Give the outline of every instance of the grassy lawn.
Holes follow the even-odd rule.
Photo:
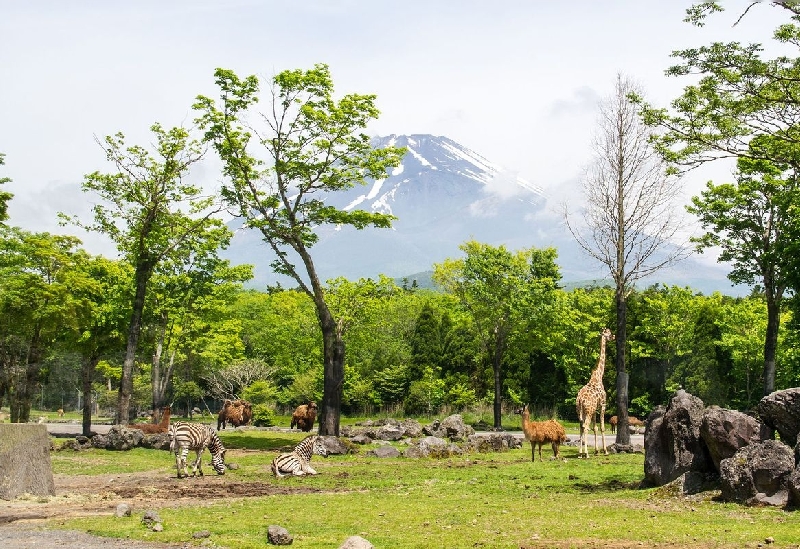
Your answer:
[[[59,528],[74,528],[106,536],[201,545],[191,534],[205,529],[212,533],[207,545],[240,549],[265,548],[268,525],[283,525],[294,537],[294,547],[336,548],[350,535],[362,535],[378,547],[402,549],[428,547],[467,548],[580,547],[589,545],[623,547],[664,545],[710,547],[756,547],[770,536],[776,541],[771,547],[797,547],[800,542],[800,514],[769,508],[750,508],[714,501],[711,493],[695,498],[673,497],[661,489],[638,489],[644,471],[642,454],[601,456],[579,461],[575,447],[562,447],[563,460],[531,463],[529,446],[503,453],[471,454],[443,459],[382,459],[365,456],[368,446],[355,455],[314,458],[311,464],[321,473],[315,477],[274,479],[267,469],[278,448],[298,442],[304,434],[229,430],[220,434],[229,450],[227,460],[240,466],[223,477],[187,479],[185,483],[269,483],[281,488],[282,494],[257,497],[218,497],[159,507],[165,531],[152,533],[139,522],[143,508],[134,509],[133,518],[120,518],[104,515],[59,522]],[[172,455],[163,451],[139,449],[129,452],[88,451],[52,453],[53,472],[70,475],[152,471],[155,478],[175,474]]]

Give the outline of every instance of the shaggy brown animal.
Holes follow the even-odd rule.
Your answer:
[[[170,406],[165,406],[162,415],[160,423],[156,424],[151,423],[139,424],[128,424],[128,428],[141,430],[145,434],[151,434],[166,433],[169,428],[170,416],[171,410]]]
[[[553,419],[541,422],[530,421],[530,416],[527,404],[526,405],[516,412],[522,416],[522,426],[525,439],[531,442],[532,459],[535,463],[535,448],[538,444],[540,461],[543,461],[542,454],[542,447],[544,443],[550,443],[552,447],[554,455],[553,459],[560,459],[559,448],[560,444],[566,441],[567,439],[564,427],[558,422]]]
[[[292,416],[290,428],[294,428],[296,426],[303,431],[308,432],[312,429],[317,413],[318,408],[316,403],[311,400],[308,404],[304,404],[297,407]]]
[[[241,399],[233,400],[226,399],[223,403],[223,407],[220,411],[218,417],[218,423],[217,430],[225,429],[227,422],[236,427],[249,424],[252,418],[252,403]]]

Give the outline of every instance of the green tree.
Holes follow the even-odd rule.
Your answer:
[[[0,258],[0,376],[9,395],[11,422],[25,422],[29,420],[33,397],[40,384],[44,361],[55,342],[69,330],[75,330],[91,308],[90,301],[85,298],[86,288],[96,284],[85,269],[79,268],[86,258],[86,253],[79,249],[79,240],[73,237],[29,232],[16,228],[2,227]]]
[[[700,250],[711,248],[720,250],[719,261],[730,262],[731,270],[727,277],[733,282],[752,285],[757,283],[763,285],[767,316],[767,326],[763,346],[763,394],[767,395],[775,390],[776,354],[780,325],[781,305],[787,286],[784,250],[792,246],[792,231],[788,229],[789,205],[797,193],[797,185],[793,175],[786,177],[783,170],[771,162],[742,158],[738,159],[737,183],[715,185],[710,181],[700,196],[693,197],[688,211],[699,218],[705,233],[694,240]]]
[[[494,429],[501,429],[503,388],[502,381],[502,367],[510,339],[516,331],[527,325],[523,320],[543,313],[537,304],[548,301],[547,294],[555,291],[560,275],[555,261],[556,253],[552,248],[539,250],[534,248],[511,253],[503,246],[496,247],[469,240],[460,247],[466,255],[464,259],[448,260],[434,266],[434,280],[448,291],[456,295],[477,326],[479,336],[492,367],[494,403]]]
[[[319,425],[319,434],[338,435],[344,374],[345,350],[339,323],[331,312],[310,249],[318,242],[317,228],[327,225],[351,225],[359,229],[370,226],[389,227],[393,216],[357,210],[340,210],[324,202],[325,193],[348,189],[370,178],[384,178],[387,168],[398,165],[404,150],[395,148],[374,149],[363,129],[380,113],[375,106],[375,96],[350,94],[335,101],[333,83],[327,65],[319,64],[307,71],[291,70],[281,72],[272,79],[272,101],[265,111],[246,117],[258,100],[259,84],[255,75],[240,79],[232,70],[216,69],[215,76],[220,92],[220,102],[200,95],[195,107],[201,114],[198,122],[206,131],[205,137],[215,148],[223,163],[223,172],[227,180],[222,189],[223,198],[245,222],[245,226],[258,230],[275,255],[272,267],[276,272],[290,277],[313,300],[323,339],[323,368],[324,388]],[[265,128],[246,128],[247,120],[263,120]],[[256,145],[268,158],[261,158],[252,150]]]
[[[168,260],[179,261],[188,259],[208,241],[223,243],[230,239],[230,233],[220,220],[212,217],[216,212],[213,197],[204,196],[202,188],[186,181],[192,165],[202,159],[203,151],[198,142],[191,140],[188,132],[182,128],[163,129],[158,123],[150,127],[155,138],[154,155],[142,146],[126,146],[122,132],[98,142],[104,149],[107,158],[116,168],[116,173],[103,174],[98,171],[86,176],[82,186],[84,191],[97,193],[103,201],[94,206],[94,223],[84,225],[76,218],[71,221],[87,229],[108,235],[134,269],[132,298],[125,356],[119,393],[116,420],[119,424],[128,424],[130,400],[133,389],[133,371],[140,334],[143,313],[150,280],[160,263]]]
[[[8,220],[8,202],[13,198],[13,194],[6,191],[0,191],[0,224],[1,224]],[[11,182],[11,179],[7,177],[0,177],[0,185]],[[0,166],[5,165],[5,154],[0,153]]]
[[[680,61],[666,71],[669,76],[692,76],[696,83],[686,86],[682,94],[672,102],[671,108],[656,108],[642,103],[642,112],[647,123],[659,127],[662,131],[654,143],[664,158],[678,170],[686,170],[723,158],[737,158],[739,171],[747,178],[766,176],[754,181],[739,181],[750,187],[751,198],[761,192],[754,185],[771,183],[773,191],[780,189],[774,184],[781,180],[793,188],[800,166],[800,126],[796,122],[800,113],[796,99],[800,91],[800,64],[797,56],[783,55],[770,59],[764,59],[762,44],[716,43],[710,45],[678,51],[672,55]],[[741,268],[749,264],[748,272],[763,258],[774,265],[783,264],[788,284],[796,291],[800,286],[799,238],[800,234],[800,204],[794,191],[790,195],[782,194],[760,199],[759,204],[782,208],[785,214],[786,246],[776,246],[771,257],[751,255],[764,252],[764,245],[746,247],[738,243],[735,248],[739,265],[733,276],[747,281],[753,277]],[[773,302],[769,305],[770,325],[765,341],[763,386],[765,395],[775,389],[774,345],[778,328],[780,275],[776,274],[766,297]],[[794,2],[773,2],[787,11],[791,21],[776,28],[772,38],[785,50],[796,49],[800,43],[800,7]],[[701,27],[712,13],[724,11],[720,2],[700,2],[687,10],[687,21]],[[720,207],[729,207],[736,198],[735,187],[709,187],[707,199],[715,198],[714,194],[727,190],[729,195]],[[703,215],[714,203],[702,201],[694,208]],[[736,21],[734,25],[746,15],[753,3]],[[751,210],[747,223],[754,222]],[[766,276],[762,268],[757,276]],[[774,232],[766,238],[773,241]],[[739,240],[733,232],[734,242]]]

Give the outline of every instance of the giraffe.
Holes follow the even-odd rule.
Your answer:
[[[607,327],[601,332],[600,355],[596,366],[592,371],[589,382],[579,390],[576,402],[580,426],[580,443],[578,457],[588,457],[587,434],[590,424],[594,433],[595,453],[598,454],[597,435],[597,424],[595,416],[599,412],[603,453],[608,455],[604,434],[604,416],[606,404],[606,393],[603,386],[603,379],[606,355],[606,341],[612,341],[615,337]]]

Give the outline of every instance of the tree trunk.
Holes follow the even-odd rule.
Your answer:
[[[81,383],[83,396],[82,419],[82,434],[87,437],[91,437],[91,420],[93,400],[92,397],[92,375],[99,361],[99,357],[93,356],[83,360],[83,364],[81,372]]]
[[[502,328],[498,327],[495,331],[494,349],[492,358],[494,389],[493,418],[493,426],[494,430],[498,431],[502,430],[502,381],[501,370],[505,340],[505,335]]]
[[[775,391],[776,364],[775,360],[780,322],[780,298],[776,298],[776,291],[771,288],[766,288],[766,296],[768,316],[764,347],[764,367],[763,371],[764,393],[764,397]]]
[[[617,321],[615,338],[616,348],[615,362],[616,366],[616,404],[618,420],[615,443],[622,445],[630,445],[630,436],[628,414],[628,375],[626,370],[625,355],[627,335],[626,319],[627,315],[627,303],[624,288],[617,290],[615,296]]]
[[[340,332],[326,306],[323,310],[327,317],[321,324],[323,334],[324,372],[324,386],[322,403],[318,426],[319,435],[339,436],[341,405],[344,377],[345,345]]]
[[[141,326],[141,320],[144,307],[147,284],[152,271],[145,262],[140,262],[137,266],[135,275],[136,287],[128,333],[125,359],[124,359],[119,392],[116,419],[116,425],[126,425],[130,423],[129,418],[130,401],[133,391],[133,381],[132,377]]]

